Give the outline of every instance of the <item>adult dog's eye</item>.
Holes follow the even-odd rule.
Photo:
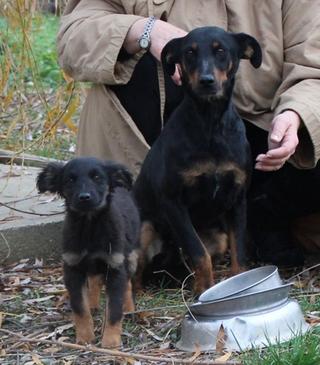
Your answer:
[[[218,48],[216,51],[216,55],[219,57],[223,57],[225,54],[226,53],[224,49],[222,48]]]
[[[226,51],[222,48],[218,48],[216,52],[218,53],[216,54],[223,55],[225,52]]]
[[[194,49],[190,49],[186,51],[186,55],[187,57],[191,57],[195,55],[195,53],[196,53]]]

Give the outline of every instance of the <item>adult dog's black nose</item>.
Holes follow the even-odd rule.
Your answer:
[[[199,80],[201,85],[206,86],[212,85],[214,82],[214,78],[212,74],[205,74],[200,76],[200,80]]]
[[[79,201],[83,202],[88,201],[91,199],[91,194],[87,192],[83,192],[79,194],[78,197]]]

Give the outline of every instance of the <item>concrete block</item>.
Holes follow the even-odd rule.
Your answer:
[[[48,259],[54,258],[59,259],[61,248],[62,224],[64,217],[64,207],[63,200],[53,195],[39,195],[36,188],[36,178],[41,169],[37,167],[0,164],[0,263],[11,262],[24,258],[43,258],[45,262]]]

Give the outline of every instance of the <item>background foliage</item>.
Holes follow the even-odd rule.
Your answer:
[[[74,152],[77,112],[80,94],[73,81],[62,73],[57,62],[56,38],[59,22],[58,16],[64,5],[65,1],[35,0],[18,0],[4,1],[0,0],[0,142],[0,148],[12,150],[17,154],[24,151],[57,158],[66,158]]]

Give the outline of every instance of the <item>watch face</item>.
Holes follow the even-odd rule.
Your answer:
[[[139,41],[140,47],[144,49],[147,49],[149,47],[149,43],[150,43],[148,39],[146,38],[141,38]]]

